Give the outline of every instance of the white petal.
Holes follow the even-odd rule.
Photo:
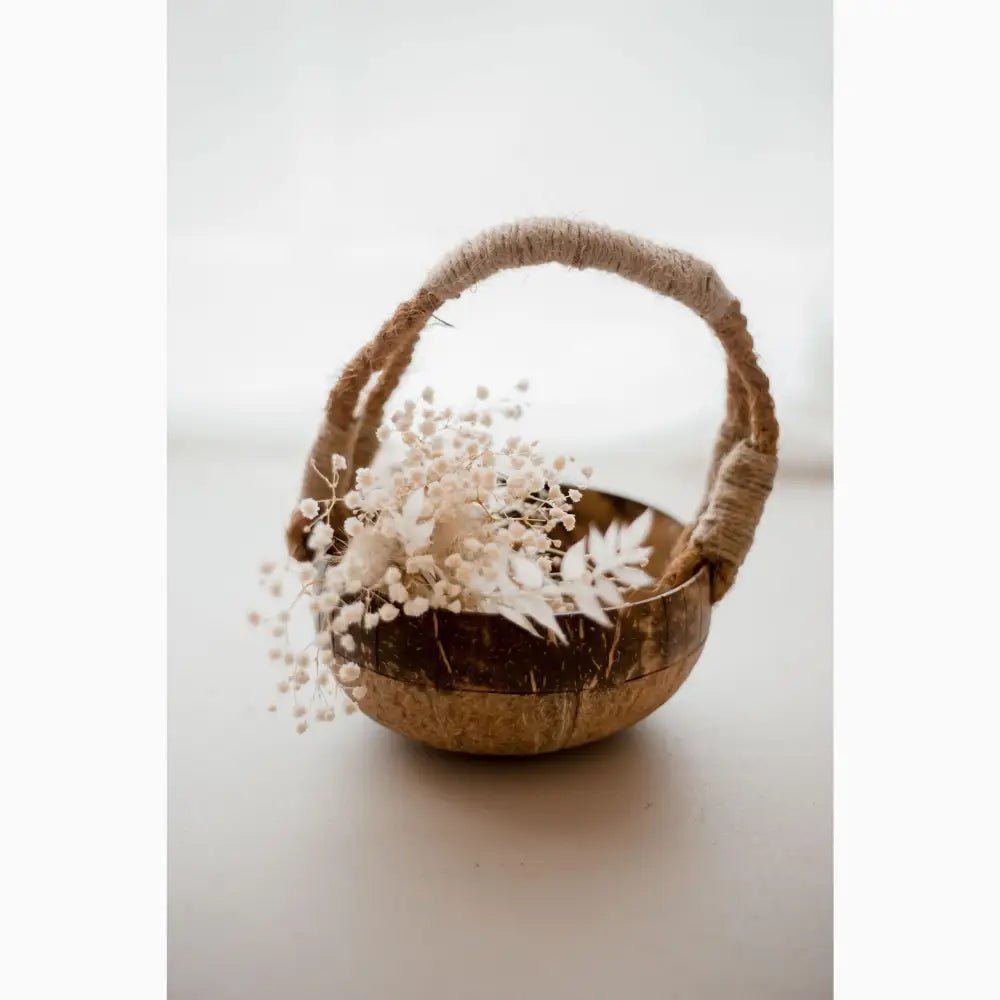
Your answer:
[[[588,538],[588,547],[589,553],[598,571],[600,571],[609,561],[609,554],[606,550],[604,537],[599,530],[596,525],[591,523]]]
[[[496,605],[496,611],[500,614],[532,634],[538,636],[537,632],[525,615],[503,604]]]
[[[648,508],[629,525],[621,531],[620,542],[620,548],[625,551],[642,545],[646,540],[652,527],[653,519],[652,511]]]
[[[619,522],[613,521],[608,528],[604,535],[606,550],[610,553],[617,552],[620,546],[620,532],[621,526]]]
[[[597,595],[604,604],[608,607],[618,607],[624,603],[623,598],[618,588],[613,581],[606,577],[602,576],[597,576],[594,582],[594,588]]]
[[[415,523],[420,514],[424,501],[424,494],[422,489],[414,489],[407,498],[402,508],[402,514],[405,519],[411,523]]]
[[[562,560],[561,567],[561,575],[564,580],[574,580],[580,577],[585,569],[586,539],[580,539],[567,550]]]
[[[544,585],[544,574],[536,562],[521,555],[516,555],[511,559],[514,577],[521,585],[535,591]]]
[[[611,621],[605,613],[593,591],[583,586],[570,588],[567,592],[574,602],[579,612],[601,625],[606,627],[611,625]]]
[[[524,595],[518,603],[519,608],[540,624],[554,633],[564,645],[567,641],[551,607],[543,598],[532,595]]]
[[[643,587],[651,585],[654,581],[653,578],[641,570],[626,566],[615,567],[614,574],[619,581],[630,587]]]

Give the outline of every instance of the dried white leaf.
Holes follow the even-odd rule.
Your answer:
[[[566,593],[573,601],[579,612],[601,625],[606,627],[610,626],[611,622],[594,593],[590,588],[579,585],[566,588]]]
[[[497,604],[493,607],[495,611],[535,636],[539,635],[537,631],[528,619],[524,614],[504,604]]]
[[[608,607],[617,607],[624,603],[623,596],[613,581],[607,577],[603,576],[597,576],[594,581],[594,589],[601,601]]]
[[[586,569],[586,539],[580,539],[567,550],[562,560],[561,567],[561,573],[562,579],[572,581],[578,579]]]
[[[621,530],[619,547],[623,552],[639,547],[646,541],[653,524],[653,513],[648,508],[630,524]]]
[[[537,562],[530,559],[523,555],[517,554],[512,558],[511,563],[515,580],[523,586],[532,590],[536,590],[542,587],[545,581],[544,575]]]
[[[624,566],[619,566],[614,570],[614,574],[619,581],[631,588],[636,588],[649,586],[654,582],[653,578],[641,570],[632,567]]]
[[[518,608],[546,628],[553,632],[564,645],[567,641],[551,607],[542,597],[535,595],[523,595],[518,601]]]

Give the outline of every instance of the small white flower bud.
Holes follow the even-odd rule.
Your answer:
[[[419,596],[405,602],[403,610],[406,615],[416,617],[426,612],[429,608],[429,603],[426,598]]]
[[[306,517],[311,520],[317,517],[321,511],[318,503],[315,499],[309,498],[305,498],[300,503],[298,507],[299,511]]]
[[[341,682],[349,684],[354,682],[360,677],[361,671],[359,665],[353,662],[346,662],[338,669],[338,676]]]

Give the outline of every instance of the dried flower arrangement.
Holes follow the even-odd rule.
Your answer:
[[[287,641],[288,609],[269,622],[274,638],[286,640],[269,654],[289,671],[278,687],[294,695],[314,679],[317,720],[330,721],[338,698],[389,728],[436,747],[485,754],[534,754],[602,739],[644,717],[669,699],[692,670],[706,641],[711,607],[728,592],[749,550],[776,472],[778,429],[767,377],[760,368],[741,307],[710,266],[687,254],[590,223],[536,218],[485,231],[447,257],[345,367],[330,395],[286,534],[290,556],[303,564],[295,603],[306,600],[318,626],[308,648],[295,652]],[[547,263],[609,271],[686,305],[706,321],[727,354],[726,410],[711,463],[706,493],[694,521],[686,526],[662,512],[598,490],[580,490],[590,471],[560,457],[548,462],[538,444],[513,437],[498,447],[490,430],[497,413],[484,386],[466,412],[437,407],[431,388],[384,420],[385,407],[408,366],[424,326],[442,305],[500,270]],[[381,471],[374,459],[381,446],[402,445],[402,458]],[[293,697],[298,730],[307,731],[309,710]],[[500,401],[499,413],[516,420],[523,404]],[[263,579],[274,595],[283,591],[268,563]]]
[[[249,612],[252,625],[271,624],[272,637],[286,641],[284,648],[273,646],[269,656],[289,668],[277,690],[292,697],[298,733],[308,730],[308,709],[299,702],[299,691],[311,683],[315,720],[332,721],[339,688],[347,713],[368,693],[351,655],[357,650],[352,625],[367,632],[404,614],[412,618],[432,612],[500,614],[536,637],[539,625],[562,643],[568,642],[556,614],[576,611],[604,627],[611,624],[605,609],[623,606],[628,592],[655,582],[643,569],[652,551],[644,545],[654,517],[648,509],[626,526],[613,521],[603,533],[594,526],[564,551],[556,531],[576,528],[573,506],[584,494],[565,482],[590,478],[593,471],[560,454],[548,463],[537,441],[526,442],[514,435],[498,446],[491,431],[498,411],[509,420],[519,420],[524,405],[503,400],[499,408],[488,406],[489,389],[476,388],[476,406],[459,412],[434,407],[435,390],[424,388],[420,401],[406,400],[375,435],[384,446],[402,445],[403,457],[381,473],[369,468],[356,469],[351,490],[339,489],[348,460],[333,453],[327,472],[316,470],[329,489],[325,498],[304,498],[297,507],[310,526],[307,544],[314,561],[297,575],[300,588],[292,606],[304,597],[313,613],[317,631],[303,649],[292,650],[288,634],[291,606],[265,622],[259,612]],[[279,597],[284,588],[274,582],[275,563],[262,566],[270,590]],[[333,524],[339,509],[343,538],[339,540]],[[530,387],[524,378],[515,387],[522,394]]]

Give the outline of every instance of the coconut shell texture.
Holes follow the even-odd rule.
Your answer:
[[[368,632],[352,629],[357,646],[353,657],[362,669],[361,683],[368,688],[358,707],[372,719],[401,734],[437,748],[486,755],[528,755],[550,752],[599,740],[641,720],[668,700],[687,678],[707,639],[711,606],[709,570],[704,567],[685,583],[659,595],[636,594],[634,602],[607,612],[613,626],[605,628],[577,613],[558,616],[569,643],[560,645],[553,636],[537,638],[500,616],[471,613],[429,612],[416,618],[403,615]],[[592,521],[605,530],[613,519],[631,521],[645,508],[643,504],[590,490],[576,507],[577,525],[567,544],[587,531]],[[656,511],[649,543],[655,549],[647,571],[656,578],[661,571],[683,526],[666,514]]]

